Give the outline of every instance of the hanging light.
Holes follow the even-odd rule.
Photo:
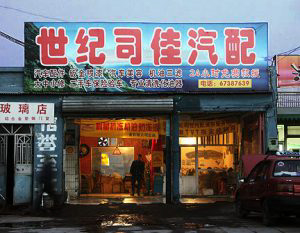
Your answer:
[[[112,154],[113,155],[121,155],[121,152],[119,148],[118,147],[117,145]]]

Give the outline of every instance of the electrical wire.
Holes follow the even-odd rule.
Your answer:
[[[4,38],[13,42],[17,44],[22,46],[23,48],[25,45],[25,43],[7,34],[1,31],[0,32],[0,36],[4,37]]]
[[[67,22],[67,21],[60,18],[52,17],[45,16],[40,14],[33,13],[28,11],[26,11],[12,7],[4,6],[5,5],[0,5],[0,8],[2,8],[16,11],[22,13],[34,16],[36,16],[44,18],[58,21]]]
[[[55,20],[63,22],[69,22],[66,20],[64,20],[60,18],[53,17],[49,17],[44,15],[38,14],[23,10],[17,8],[0,5],[0,9],[1,8],[12,10],[26,14],[34,16],[36,16],[48,19]],[[10,36],[5,33],[4,32],[0,31],[0,36],[2,36],[20,45],[24,46],[24,42],[21,41],[11,36]],[[300,49],[300,46],[299,46],[290,50],[277,54],[278,55],[289,55],[294,52]],[[255,28],[256,31],[260,30],[261,27],[265,25],[260,25],[259,27]],[[270,60],[273,58],[268,58],[266,59]]]
[[[287,51],[277,54],[279,55],[283,55],[290,54],[294,52],[300,48],[300,46],[296,47]]]
[[[276,54],[272,57],[277,56],[282,56],[277,62],[277,63],[286,58],[293,53],[300,49],[300,46],[298,46],[294,48],[284,52],[277,54]],[[274,65],[274,59],[272,59],[271,67],[272,66]]]
[[[1,8],[12,10],[26,14],[40,17],[53,20],[65,22],[69,22],[66,20],[64,20],[60,18],[53,17],[49,17],[44,15],[38,14],[23,10],[17,8],[0,5],[0,9]],[[25,46],[25,43],[5,33],[0,30],[0,36],[4,37],[6,39],[10,40],[10,41],[19,45],[23,47]],[[278,62],[279,62],[284,59],[289,55],[295,52],[300,49],[300,46],[299,46],[297,47],[296,47],[287,51],[274,55],[275,56],[281,55],[284,56],[277,61]],[[271,61],[272,60],[271,66],[273,65],[273,61],[275,61],[271,58],[267,58],[267,60]],[[264,25],[260,25],[259,27],[254,30],[258,30],[257,31]]]
[[[58,18],[45,16],[40,14],[36,14],[31,12],[26,11],[12,7],[4,6],[5,5],[0,5],[0,8],[12,10],[26,14],[34,16],[42,17],[42,18],[54,20],[59,21],[66,22],[68,21]],[[4,37],[6,39],[23,47],[25,46],[25,44],[24,42],[17,39],[0,30],[0,36]]]
[[[285,52],[283,52],[279,54],[275,55],[276,56],[283,56],[276,62],[278,63],[284,59],[285,59],[290,55],[300,49],[300,46],[298,46]]]

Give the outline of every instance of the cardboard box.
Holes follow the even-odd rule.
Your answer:
[[[112,187],[113,193],[121,193],[122,191],[122,185],[119,183],[115,183],[117,184],[113,184]]]
[[[116,178],[116,176],[113,180],[113,185],[112,183],[113,187],[113,193],[122,193],[123,191],[123,182],[122,178]]]
[[[112,186],[113,182],[113,177],[107,176],[102,176],[101,179],[101,193],[110,193],[114,192],[111,190],[113,190]]]
[[[125,192],[131,192],[132,186],[131,181],[127,180],[126,182],[125,180],[125,184],[124,187],[125,185],[124,189],[125,187]]]
[[[102,183],[102,193],[112,193],[113,188],[112,190],[112,184],[110,183]]]

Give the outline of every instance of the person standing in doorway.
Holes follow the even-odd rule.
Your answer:
[[[41,188],[40,198],[39,203],[40,201],[40,207],[42,206],[47,208],[52,207],[53,203],[52,203],[54,196],[54,191],[52,183],[53,174],[52,171],[52,162],[50,158],[51,157],[46,156],[44,159],[44,164],[42,172],[40,176],[40,183],[42,190]]]
[[[42,178],[43,191],[52,196],[54,191],[52,185],[52,162],[50,158],[46,156],[44,164],[43,173],[41,178]]]
[[[141,183],[143,179],[144,176],[145,164],[142,158],[142,155],[140,154],[138,154],[138,159],[133,161],[130,168],[130,172],[132,176],[132,194],[130,195],[134,196],[135,190],[135,186],[136,180],[138,183],[138,188],[137,192],[139,197],[140,195]]]

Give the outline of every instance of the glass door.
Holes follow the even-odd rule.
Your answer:
[[[198,157],[198,194],[203,196],[228,195],[232,195],[236,185],[236,169],[235,164],[237,161],[237,145],[235,144],[237,141],[235,133],[230,132],[216,135],[212,135],[200,137],[198,139],[197,153]]]
[[[198,162],[196,146],[181,146],[180,148],[181,156],[181,160],[180,181],[180,194],[183,195],[194,195],[198,193]]]
[[[233,146],[221,146],[198,146],[198,172],[199,188],[198,193],[203,196],[216,195],[228,195],[227,187],[229,183],[229,177],[233,171],[234,161]]]

